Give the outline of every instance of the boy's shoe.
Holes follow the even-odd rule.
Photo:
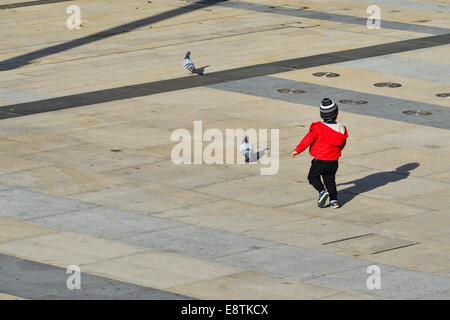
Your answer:
[[[331,201],[330,202],[330,207],[335,209],[340,207],[340,206],[337,200],[333,200]]]
[[[318,203],[318,207],[322,208],[324,207],[329,195],[329,193],[325,190],[324,190],[319,193]]]

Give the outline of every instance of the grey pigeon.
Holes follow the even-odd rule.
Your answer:
[[[194,64],[190,58],[190,51],[186,51],[188,52],[186,53],[182,64],[183,64],[183,67],[187,70],[189,74],[193,74],[195,70],[195,68]]]
[[[249,136],[245,135],[243,141],[240,145],[239,150],[241,154],[245,157],[245,163],[254,162],[258,160],[263,156],[265,155],[265,151],[269,150],[266,147],[264,150],[254,153],[254,148],[252,144],[248,141],[248,137]]]

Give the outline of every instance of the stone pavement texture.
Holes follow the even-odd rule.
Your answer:
[[[140,0],[108,2],[94,0],[22,2],[6,0],[0,6],[0,119],[0,299],[450,299],[450,99],[450,4],[445,1],[378,0],[304,1],[194,1]],[[182,127],[193,134],[194,122],[201,120],[206,129],[279,129],[279,152],[273,148],[256,164],[173,164],[171,132]],[[306,152],[294,159],[288,156],[314,121],[319,121],[319,101],[326,95],[339,102],[340,119],[348,128],[350,137],[340,160],[337,179],[341,209],[316,207],[316,193],[306,179],[311,158]],[[197,67],[206,67],[204,76],[187,76],[180,63],[187,49]],[[67,29],[67,7],[74,3],[81,8],[81,29]],[[368,29],[366,7],[375,4],[381,8],[381,29]],[[68,266],[77,265],[81,271],[81,290],[66,288]],[[381,268],[381,289],[368,289],[369,265]],[[266,158],[279,156],[279,169],[276,175],[260,175]],[[376,87],[379,82],[400,83],[399,87]],[[269,136],[264,143],[271,147],[276,139]],[[193,147],[200,140],[192,136]],[[346,104],[345,100],[365,102]]]

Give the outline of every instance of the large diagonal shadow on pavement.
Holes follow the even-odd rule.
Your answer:
[[[5,60],[0,62],[0,71],[12,70],[26,65],[37,59],[68,50],[121,34],[125,31],[129,31],[174,17],[190,12],[210,6],[214,5],[224,0],[202,0],[191,4],[139,20],[120,25],[116,27],[101,31],[88,36],[66,42],[49,47],[41,49],[25,54]]]
[[[206,86],[239,80],[271,75],[294,70],[298,70],[337,63],[415,50],[450,44],[450,32],[449,34],[405,40],[340,51],[316,54],[311,56],[306,56],[235,68],[215,71],[198,77],[188,76],[136,84],[68,95],[36,101],[24,102],[0,107],[0,119],[40,113],[96,104],[128,99],[166,92]],[[434,115],[432,122],[429,117],[419,123],[417,119],[409,120],[402,118],[395,118],[397,120],[442,128],[446,123],[441,126],[442,116]],[[372,116],[391,119],[391,117],[381,116],[377,113]]]
[[[73,0],[38,0],[34,1],[30,1],[22,2],[7,4],[0,4],[0,10],[10,9],[26,7],[41,5],[49,4],[53,3],[66,2],[75,1]]]
[[[350,185],[354,185],[342,190],[339,190],[341,205],[349,202],[357,196],[364,193],[368,192],[391,183],[399,181],[405,179],[409,177],[411,171],[417,168],[420,164],[416,162],[412,162],[400,166],[393,171],[381,172],[369,175],[363,178],[350,181],[343,183],[337,184],[337,186]]]

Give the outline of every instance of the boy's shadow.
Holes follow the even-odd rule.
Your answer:
[[[392,182],[400,181],[409,177],[411,171],[417,168],[420,164],[416,162],[412,163],[408,163],[397,168],[393,171],[382,172],[369,175],[363,178],[351,181],[345,183],[337,184],[337,186],[352,184],[355,185],[339,191],[341,195],[340,198],[342,205],[350,201],[355,197],[360,194],[365,193]]]

